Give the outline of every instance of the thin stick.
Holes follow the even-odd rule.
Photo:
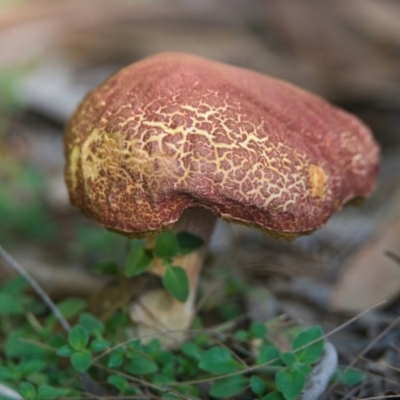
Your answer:
[[[26,270],[4,250],[2,246],[0,246],[0,256],[13,268],[22,276],[27,280],[30,285],[37,294],[53,313],[63,328],[68,334],[71,328],[69,324],[50,297],[46,293],[32,276],[30,276]]]

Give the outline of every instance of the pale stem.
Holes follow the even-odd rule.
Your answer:
[[[190,288],[190,293],[186,302],[182,303],[175,299],[163,289],[158,289],[147,292],[132,304],[130,311],[131,318],[136,324],[138,336],[143,336],[158,332],[169,330],[186,330],[190,325],[194,315],[194,305],[199,277],[200,272],[207,252],[208,245],[216,220],[216,216],[207,210],[203,209],[195,209],[186,211],[174,226],[173,231],[177,232],[187,232],[199,237],[204,241],[204,245],[198,250],[183,256],[174,258],[173,265],[182,267],[186,272],[188,276]],[[155,260],[148,271],[160,276],[164,275],[165,269],[160,260]],[[181,340],[175,333],[173,339]],[[158,337],[165,342],[164,338]],[[185,337],[182,333],[181,338]]]

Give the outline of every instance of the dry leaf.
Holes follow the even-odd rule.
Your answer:
[[[349,263],[343,270],[344,271],[333,291],[330,307],[335,310],[355,312],[364,310],[385,300],[391,300],[400,294],[400,266],[391,258],[384,254],[388,251],[398,254],[400,250],[400,218],[396,218],[393,222],[386,224],[380,231],[373,241],[364,246]]]

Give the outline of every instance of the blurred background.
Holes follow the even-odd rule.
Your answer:
[[[213,240],[204,282],[214,288],[224,284],[223,276],[252,284],[255,288],[247,297],[228,301],[220,309],[221,299],[210,298],[204,289],[203,312],[217,307],[219,315],[228,317],[244,310],[257,318],[269,318],[282,312],[305,323],[322,322],[329,328],[337,325],[339,321],[325,311],[356,313],[389,298],[389,303],[380,308],[380,317],[399,314],[400,271],[400,107],[400,1],[393,0],[204,0],[0,0],[0,241],[26,269],[35,275],[53,297],[58,298],[73,295],[87,297],[98,291],[105,281],[103,276],[93,274],[93,267],[101,261],[110,259],[123,262],[126,252],[126,240],[97,227],[70,206],[64,184],[62,138],[63,126],[85,93],[121,67],[152,54],[165,51],[187,52],[248,68],[286,80],[319,94],[333,103],[354,113],[370,126],[382,148],[382,168],[376,193],[359,208],[349,207],[336,215],[327,226],[311,236],[289,243],[281,243],[248,229],[220,224]],[[0,260],[0,281],[10,276],[13,272]],[[335,344],[342,350],[347,342],[339,337]],[[366,343],[359,337],[351,343]]]

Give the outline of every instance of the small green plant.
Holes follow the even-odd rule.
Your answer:
[[[82,299],[67,299],[57,304],[63,316],[76,322],[67,335],[61,331],[55,318],[47,313],[40,301],[24,292],[26,285],[20,277],[0,286],[0,334],[4,339],[0,359],[0,383],[18,392],[23,398],[28,400],[74,398],[78,399],[86,396],[80,375],[87,374],[106,392],[116,396],[138,396],[142,398],[156,397],[177,399],[182,398],[201,399],[205,389],[211,397],[218,399],[238,396],[242,394],[264,400],[294,400],[299,396],[314,365],[319,360],[323,350],[323,332],[319,326],[302,329],[294,335],[287,331],[292,344],[289,351],[281,351],[271,338],[269,324],[253,323],[242,329],[232,330],[232,326],[227,330],[204,330],[197,319],[197,327],[190,339],[174,350],[163,349],[157,339],[144,344],[140,339],[128,340],[127,328],[130,323],[125,311],[119,310],[104,323],[85,310],[86,304]],[[337,374],[343,384],[354,385],[365,379],[363,372],[354,369],[344,372],[339,370]],[[18,305],[8,308],[13,301]]]
[[[164,350],[156,338],[145,344],[139,338],[129,339],[128,327],[130,323],[127,310],[119,309],[104,322],[86,311],[86,302],[78,298],[69,298],[58,303],[57,307],[62,316],[75,324],[66,335],[60,329],[57,318],[50,314],[39,300],[26,293],[27,283],[19,276],[0,286],[0,337],[5,337],[0,358],[0,383],[19,393],[27,400],[85,397],[82,374],[95,381],[104,392],[119,396],[126,396],[200,399],[205,389],[209,396],[217,399],[244,395],[263,400],[296,400],[305,386],[309,375],[320,358],[323,351],[323,331],[318,325],[306,329],[294,328],[286,331],[287,338],[291,343],[289,351],[280,349],[273,340],[274,324],[254,323],[236,330],[234,324],[225,324],[217,330],[206,330],[202,328],[201,319],[197,318],[191,337],[176,350]],[[141,241],[133,242],[127,265],[133,267],[134,274],[144,272],[151,261],[157,256],[165,264],[171,263],[171,258],[197,248],[202,243],[186,234],[177,235],[169,233],[156,240],[154,249],[148,250]],[[337,378],[342,384],[353,385],[363,380],[365,375],[359,370],[338,370]],[[120,273],[119,265],[105,262],[101,267],[105,272]],[[165,268],[177,268],[170,265]]]
[[[257,354],[249,360],[254,366],[250,369],[240,355],[224,345],[218,344],[219,340],[211,333],[205,342],[198,336],[183,344],[180,350],[172,352],[161,348],[159,342],[155,340],[148,344],[143,344],[137,339],[122,345],[111,346],[111,342],[101,336],[104,329],[103,325],[89,314],[85,313],[80,316],[80,324],[73,327],[68,337],[68,343],[58,348],[57,355],[64,357],[69,357],[72,367],[80,373],[103,366],[114,369],[114,373],[106,381],[115,387],[121,395],[132,394],[132,383],[128,376],[141,376],[143,380],[139,392],[147,387],[156,388],[156,393],[163,394],[176,392],[192,396],[198,396],[198,388],[196,384],[177,383],[184,377],[191,379],[201,378],[201,380],[210,382],[209,394],[216,398],[230,397],[247,390],[260,398],[267,396],[291,400],[296,398],[304,388],[306,377],[312,370],[311,364],[317,362],[322,352],[322,329],[318,326],[312,327],[300,333],[293,342],[291,352],[282,352],[269,341],[265,324],[253,323],[245,333],[249,341],[256,339],[263,341]],[[103,354],[94,358],[93,354],[105,350]],[[267,394],[270,387],[277,389]],[[138,395],[138,390],[133,391]]]
[[[68,338],[68,344],[64,345],[57,350],[57,355],[65,357],[70,357],[71,364],[76,371],[82,373],[88,370],[92,362],[92,354],[94,353],[103,351],[109,347],[111,343],[102,337],[102,333],[104,330],[104,325],[98,320],[90,314],[86,313],[82,313],[79,318],[80,324],[74,326],[69,333]]]
[[[32,383],[26,382],[22,382],[19,387],[19,392],[25,400],[47,400],[58,399],[66,396],[70,394],[71,390],[67,388],[56,388],[49,385],[39,385],[36,387]]]
[[[112,261],[99,263],[94,268],[99,272],[108,275],[119,275],[122,273],[129,277],[134,277],[146,272],[154,259],[160,259],[165,268],[165,272],[162,281],[165,288],[171,295],[181,302],[185,302],[189,294],[189,282],[186,271],[181,267],[173,264],[173,258],[179,256],[185,255],[195,251],[203,245],[203,241],[198,237],[187,232],[183,232],[175,233],[171,231],[167,231],[157,236],[153,248],[147,248],[144,240],[134,240],[129,243],[131,248],[128,254],[124,269],[120,268],[117,263]]]

